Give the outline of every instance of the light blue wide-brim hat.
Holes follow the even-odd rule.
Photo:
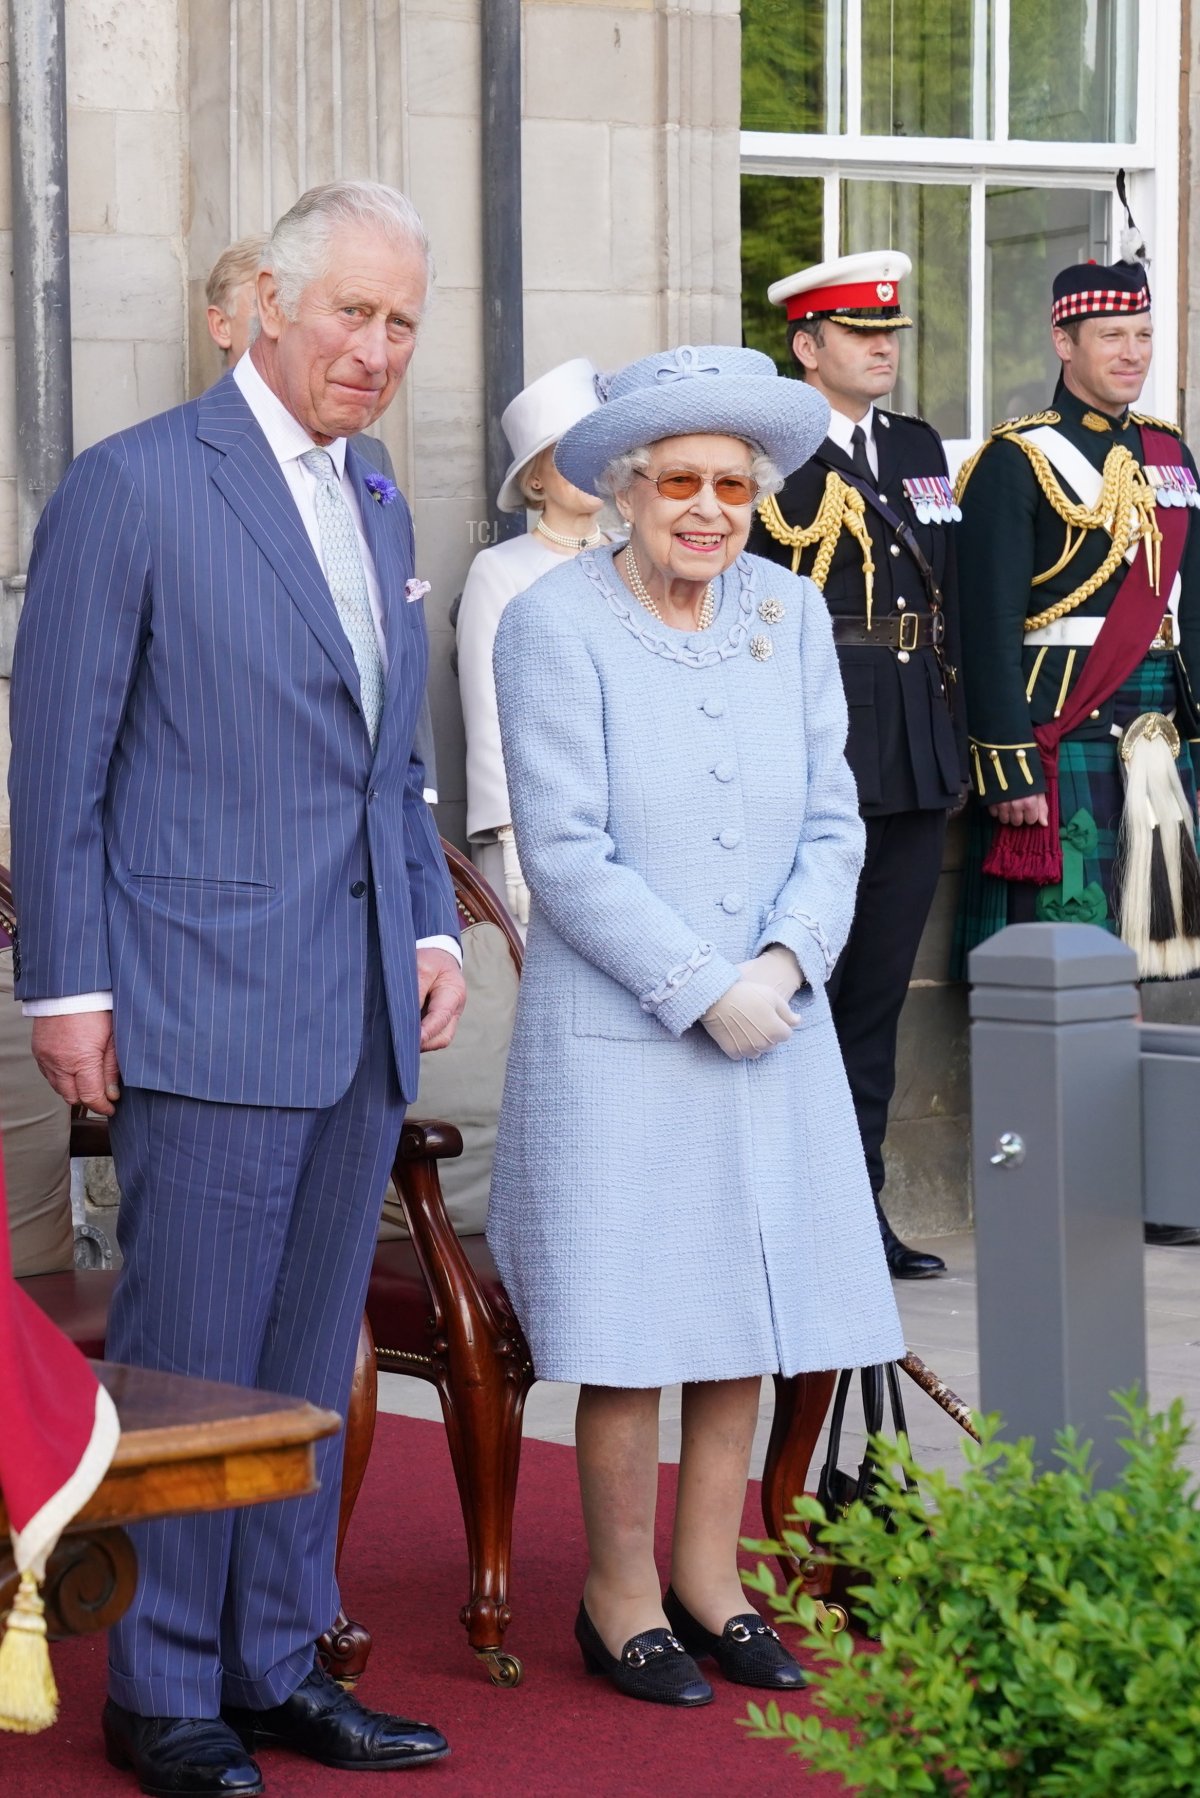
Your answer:
[[[599,493],[599,479],[613,458],[665,438],[707,433],[737,437],[759,448],[785,476],[808,460],[827,434],[830,413],[826,400],[802,381],[780,376],[768,355],[739,346],[684,346],[635,361],[597,383],[600,406],[563,433],[555,451],[555,463],[568,481],[587,492]]]

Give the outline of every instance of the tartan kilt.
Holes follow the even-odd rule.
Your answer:
[[[1104,896],[1103,914],[1088,919],[1117,935],[1114,870],[1124,791],[1116,735],[1106,739],[1065,737],[1059,748],[1060,818],[1064,825],[1082,810],[1095,822],[1095,843],[1083,856],[1083,882],[1096,885]],[[983,874],[983,863],[991,843],[995,823],[984,806],[973,799],[969,808],[968,835],[950,970],[952,979],[967,979],[966,959],[971,949],[1010,923],[1038,921],[1061,893],[1061,887],[1037,887],[1025,882],[1008,882]],[[1175,656],[1156,653],[1146,657],[1114,696],[1114,719],[1121,728],[1144,711],[1176,712]],[[1180,778],[1195,819],[1200,778],[1200,744],[1184,741],[1178,763]]]

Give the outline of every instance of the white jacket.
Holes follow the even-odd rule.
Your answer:
[[[457,624],[458,666],[461,702],[466,736],[467,834],[472,843],[488,841],[511,817],[500,737],[492,659],[497,626],[507,604],[550,570],[559,567],[567,559],[531,532],[480,551],[471,565],[462,596]]]

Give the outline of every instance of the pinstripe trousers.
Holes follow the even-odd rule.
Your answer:
[[[345,1413],[382,1199],[404,1112],[391,1043],[377,938],[372,915],[362,1053],[347,1093],[326,1109],[285,1109],[213,1103],[133,1087],[123,1091],[110,1132],[121,1197],[118,1233],[125,1265],[113,1302],[105,1353],[110,1360],[288,1393]],[[282,1701],[312,1669],[315,1639],[338,1613],[334,1558],[342,1456],[342,1436],[317,1444],[318,1494],[300,1500],[155,1522],[131,1529],[141,1570],[134,1604],[109,1635],[110,1693],[120,1704],[143,1715],[216,1716],[222,1702],[260,1709]]]

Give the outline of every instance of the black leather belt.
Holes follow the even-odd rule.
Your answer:
[[[874,620],[870,631],[863,619],[834,616],[832,621],[834,639],[837,646],[877,647],[906,652],[928,647],[940,647],[945,636],[945,621],[942,612],[905,611]]]

